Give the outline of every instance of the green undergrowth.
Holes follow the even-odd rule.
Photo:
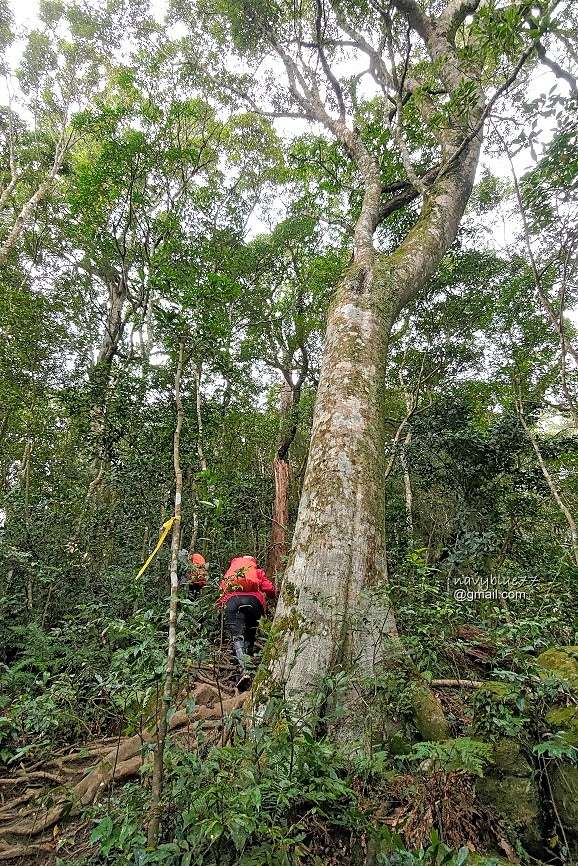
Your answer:
[[[428,565],[425,548],[410,548],[390,572],[390,593],[402,642],[420,671],[430,677],[470,676],[477,680],[491,676],[491,671],[508,667],[523,671],[542,652],[551,646],[572,644],[578,639],[575,585],[578,574],[575,568],[568,568],[567,587],[545,575],[542,584],[535,576],[519,583],[498,583],[510,580],[507,561],[495,575],[481,572],[465,576],[457,567],[452,573],[442,566]],[[499,588],[521,587],[527,594],[525,599],[504,602],[462,599],[458,592],[464,593],[468,588],[493,587],[491,580],[497,580]],[[488,658],[467,658],[468,648],[480,640],[487,644]],[[471,634],[461,633],[462,627],[471,627]]]
[[[378,866],[461,866],[472,863],[468,831],[450,817],[433,826],[428,795],[432,785],[458,803],[490,759],[491,746],[465,738],[443,744],[419,743],[400,754],[393,743],[382,743],[363,758],[354,746],[340,747],[330,742],[301,719],[296,721],[288,705],[279,701],[260,726],[249,727],[239,711],[227,718],[221,733],[221,744],[210,745],[199,726],[195,748],[187,750],[172,742],[167,751],[160,845],[153,851],[146,846],[148,791],[141,783],[131,783],[92,811],[91,850],[83,858],[60,860],[75,866],[123,866],[159,863],[174,866],[321,866],[336,863],[357,866],[370,862]],[[420,832],[421,844],[411,844],[402,831],[391,831],[385,818],[402,804],[415,831]],[[494,863],[499,861],[477,856],[476,863]],[[453,848],[445,842],[461,839]]]
[[[143,608],[123,618],[100,618],[98,608],[78,605],[59,628],[44,629],[33,621],[27,628],[17,627],[10,630],[16,658],[11,665],[0,665],[0,762],[10,765],[22,760],[47,756],[58,746],[84,742],[108,734],[138,732],[148,721],[150,708],[162,688],[166,667],[166,629],[163,615],[152,607]],[[194,665],[209,658],[214,649],[215,616],[213,599],[207,595],[195,600],[181,599],[178,636],[178,660],[175,682],[185,684]]]

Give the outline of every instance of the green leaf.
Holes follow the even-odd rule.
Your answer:
[[[108,816],[101,821],[100,821],[91,833],[89,841],[91,845],[94,843],[110,836],[113,829],[113,820]]]
[[[469,858],[470,852],[469,848],[466,846],[462,846],[459,850],[455,862],[455,866],[463,866]]]
[[[136,822],[131,822],[127,824],[123,824],[119,836],[119,845],[122,847],[127,839],[132,835],[137,826]]]

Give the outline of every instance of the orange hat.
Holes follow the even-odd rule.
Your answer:
[[[206,565],[206,561],[202,555],[198,553],[193,553],[191,557],[191,562],[195,565],[201,566],[205,566]]]

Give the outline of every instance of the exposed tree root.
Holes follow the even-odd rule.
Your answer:
[[[130,737],[107,738],[74,751],[68,749],[52,754],[49,760],[16,770],[10,777],[0,779],[0,861],[15,860],[25,855],[27,863],[42,852],[46,853],[55,847],[51,829],[60,821],[80,815],[83,809],[97,801],[112,783],[119,784],[138,775],[150,755],[150,745],[155,743],[155,731],[152,727]],[[178,709],[170,720],[169,729],[173,738],[185,737],[188,741],[195,740],[197,729],[221,731],[223,718],[244,704],[248,693],[238,694],[231,688],[204,681],[197,685],[193,693],[195,708],[189,716],[185,709]]]

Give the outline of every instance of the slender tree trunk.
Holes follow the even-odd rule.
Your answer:
[[[10,418],[10,412],[5,412],[2,418],[0,425],[0,454],[3,453],[4,444],[6,436],[8,431]]]
[[[272,515],[272,521],[267,560],[267,572],[272,578],[283,571],[283,559],[288,553],[287,535],[289,504],[290,465],[285,458],[295,434],[286,430],[287,421],[293,407],[293,392],[288,383],[284,380],[280,400],[280,427],[276,450],[273,462],[274,484],[274,497]]]
[[[30,430],[27,428],[26,438],[26,442],[21,462],[21,474],[23,486],[24,508],[24,516],[25,522],[27,543],[29,543],[30,531],[30,490],[32,453],[34,444]],[[29,563],[26,568],[26,606],[28,611],[32,611],[34,606],[34,597],[32,575],[32,567]]]
[[[564,292],[565,276],[563,282],[559,300],[560,301],[558,314],[556,313],[545,292],[540,272],[534,255],[526,211],[517,175],[507,143],[502,138],[502,144],[508,156],[517,202],[522,224],[523,236],[537,294],[542,307],[559,338],[561,357],[561,385],[573,420],[574,426],[578,426],[578,412],[572,395],[569,390],[567,380],[567,355],[570,354],[574,362],[578,367],[578,354],[569,337],[564,322]]]
[[[536,290],[541,304],[554,329],[559,337],[563,353],[568,352],[572,357],[578,367],[578,353],[565,332],[562,315],[562,308],[558,316],[545,293],[539,269],[533,252],[525,209],[516,173],[513,164],[506,146],[505,146],[508,153],[517,201],[523,229],[524,241],[528,255]]]
[[[6,186],[0,193],[0,211],[5,207],[15,188],[18,178],[18,173],[15,156],[15,141],[14,118],[12,107],[12,95],[10,89],[8,91],[8,128],[9,150],[10,180]]]
[[[27,608],[29,611],[33,611],[34,601],[33,590],[32,579],[29,574],[27,581]]]
[[[287,536],[289,515],[289,496],[290,466],[288,462],[279,458],[276,452],[273,462],[274,486],[275,490],[272,513],[272,522],[269,543],[267,563],[267,573],[273,578],[283,572],[283,561],[288,552]]]
[[[403,473],[405,494],[406,512],[406,523],[408,534],[408,541],[412,547],[414,537],[413,514],[413,493],[411,479],[407,457],[407,450],[411,444],[412,432],[409,430],[401,447],[399,457]]]
[[[198,433],[197,442],[197,449],[201,470],[205,472],[208,467],[204,452],[203,441],[203,429],[202,414],[201,393],[202,361],[199,361],[194,367],[195,379],[196,409]]]
[[[91,425],[91,433],[98,441],[103,439],[106,425],[107,406],[110,393],[116,383],[114,378],[111,382],[111,370],[126,323],[125,307],[128,294],[127,280],[123,276],[117,277],[110,276],[106,282],[109,295],[109,300],[105,330],[97,356],[97,360],[90,373],[92,388]],[[74,538],[78,538],[82,528],[83,519],[93,497],[104,486],[107,467],[106,453],[100,441],[92,467],[94,475],[88,486],[82,510],[77,523]]]
[[[192,520],[193,522],[193,526],[191,534],[189,546],[189,550],[191,553],[195,551],[197,543],[198,531],[199,527],[198,516],[196,509],[194,507]]]
[[[202,371],[203,363],[201,359],[194,365],[195,387],[195,399],[197,423],[197,451],[201,471],[206,472],[208,467],[204,451],[201,391]],[[199,529],[198,496],[197,483],[193,480],[192,491],[192,500],[190,504],[192,509],[192,521],[193,525],[189,545],[189,549],[191,553],[196,550],[197,541]]]
[[[74,135],[68,132],[64,124],[56,145],[53,163],[45,178],[39,185],[36,190],[22,206],[7,236],[0,246],[0,267],[5,264],[10,253],[16,244],[29,218],[39,203],[44,199],[51,189],[61,168],[65,157],[74,140]],[[11,153],[11,167],[12,177],[11,186],[7,197],[3,198],[2,205],[5,205],[16,181],[16,170],[13,158],[13,153]]]
[[[578,529],[573,516],[563,499],[547,467],[536,439],[524,416],[521,399],[517,404],[518,412],[518,416],[523,427],[536,455],[538,463],[556,504],[566,520],[570,531],[571,547],[572,552],[575,563],[578,565]]]
[[[150,814],[147,838],[148,847],[157,847],[160,825],[160,802],[162,791],[164,764],[164,752],[168,723],[167,715],[170,708],[176,651],[176,636],[178,589],[177,567],[180,543],[180,528],[182,489],[182,473],[180,463],[180,438],[184,415],[180,389],[183,365],[185,340],[183,336],[180,345],[175,380],[175,398],[177,410],[177,421],[174,434],[173,457],[175,477],[174,523],[172,529],[170,579],[171,586],[168,629],[168,643],[167,660],[162,704],[160,708],[156,747],[154,754]]]

